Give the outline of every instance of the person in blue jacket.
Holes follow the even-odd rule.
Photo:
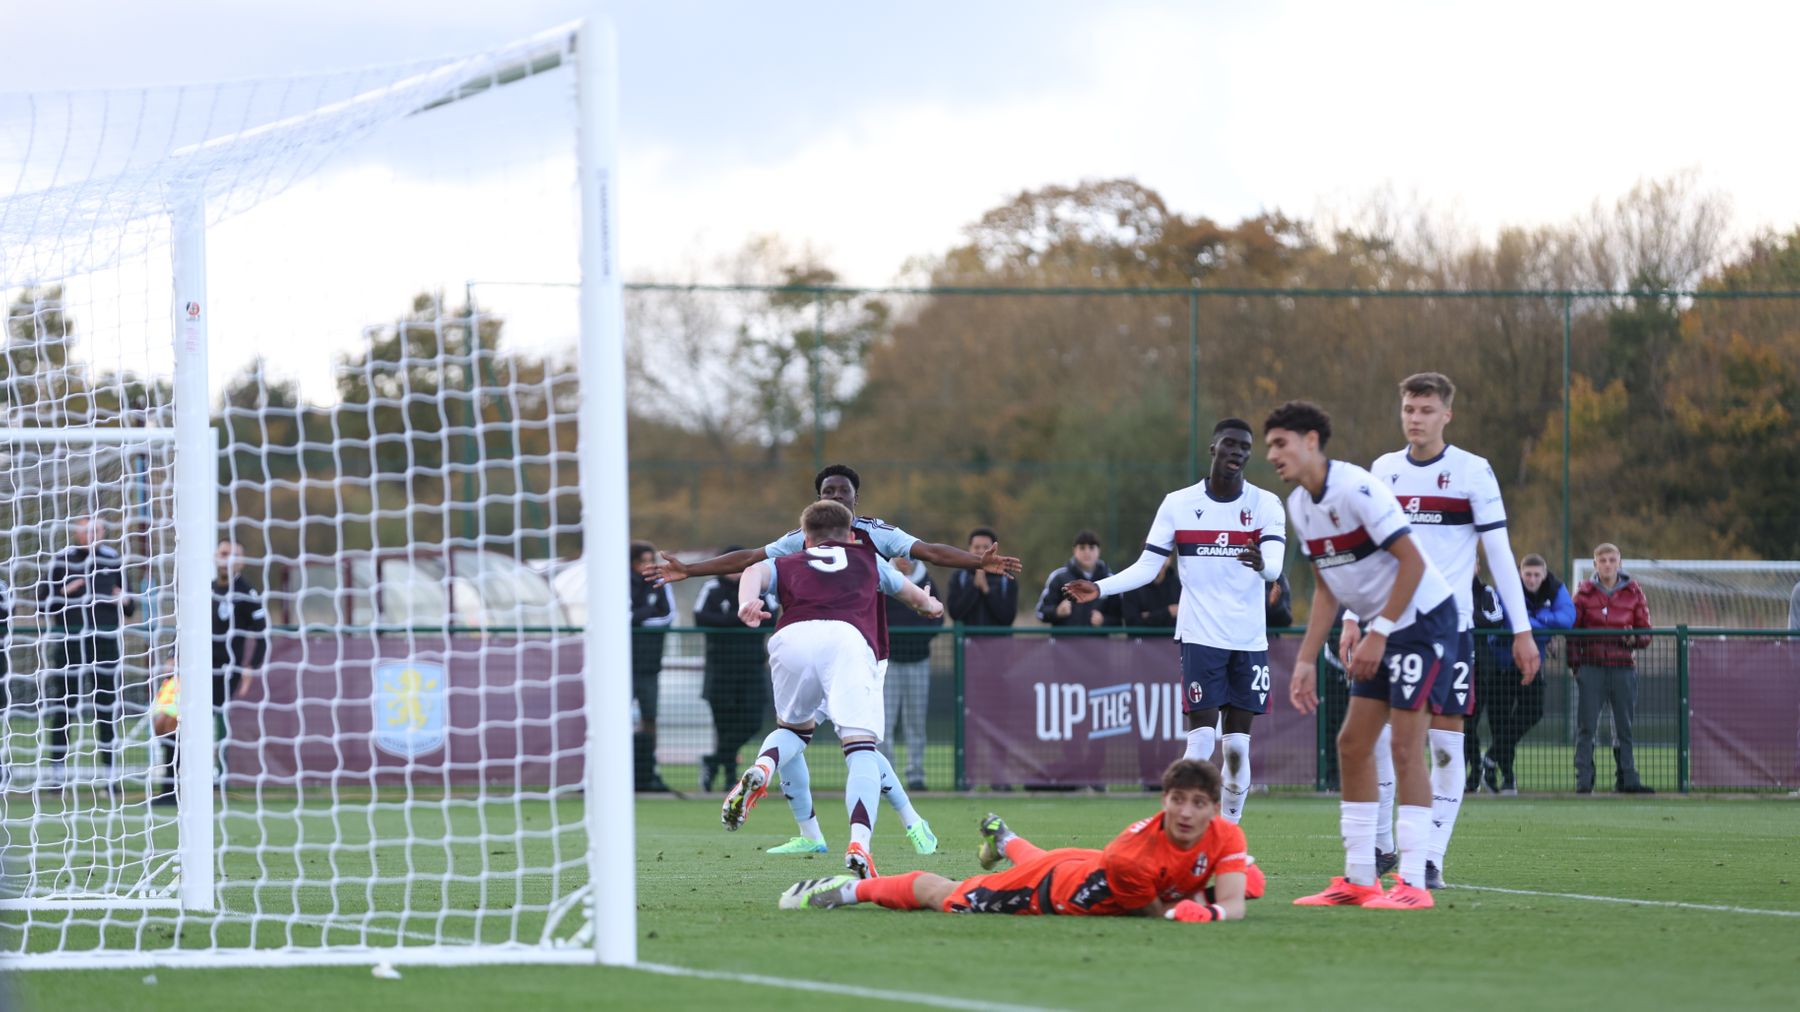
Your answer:
[[[1509,664],[1495,680],[1496,692],[1489,702],[1489,720],[1494,739],[1482,762],[1482,777],[1489,790],[1508,795],[1517,794],[1514,763],[1518,743],[1542,717],[1544,711],[1545,677],[1525,681]],[[1529,553],[1519,565],[1530,622],[1542,656],[1551,657],[1552,632],[1572,628],[1576,616],[1572,597],[1561,581],[1550,572],[1543,556]],[[1495,651],[1497,661],[1505,662],[1511,660],[1504,651]],[[1503,614],[1496,626],[1505,627]]]

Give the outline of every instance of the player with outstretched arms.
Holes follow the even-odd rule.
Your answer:
[[[1238,823],[1251,782],[1250,731],[1254,717],[1267,712],[1270,679],[1265,618],[1266,587],[1281,576],[1285,552],[1286,521],[1278,496],[1244,481],[1242,473],[1254,445],[1249,423],[1234,417],[1216,423],[1211,446],[1212,464],[1207,480],[1167,495],[1159,507],[1139,559],[1124,571],[1095,582],[1075,579],[1065,587],[1065,594],[1079,603],[1123,593],[1150,583],[1171,552],[1177,554],[1181,589],[1175,636],[1179,639],[1187,740],[1185,759],[1211,759],[1217,725],[1223,712],[1223,818]]]
[[[1021,567],[1018,559],[998,555],[997,543],[979,556],[945,545],[925,542],[877,518],[857,516],[853,526],[871,542],[880,557],[881,592],[899,597],[911,583],[885,562],[886,558],[904,555],[925,562],[961,569],[978,569],[1017,577]],[[799,748],[783,751],[787,758],[780,769],[780,788],[795,818],[799,835],[768,850],[774,854],[826,853],[828,848],[816,818],[804,748],[811,740],[811,731],[799,735]],[[740,572],[762,560],[782,557],[803,549],[803,531],[794,530],[759,549],[746,549],[695,563],[683,563],[665,554],[654,574],[660,586],[693,576],[713,576]],[[936,839],[927,823],[912,808],[910,798],[885,756],[879,758],[882,766],[882,795],[900,816],[916,852],[926,855],[935,851]],[[818,499],[839,502],[855,516],[861,476],[850,466],[835,463],[817,472],[813,488]],[[876,601],[878,671],[884,675],[888,648],[885,609]],[[931,618],[941,615],[941,606],[932,600],[926,611]]]
[[[1219,815],[1220,774],[1208,761],[1180,759],[1164,771],[1162,812],[1128,826],[1103,850],[1084,848],[1041,849],[1010,831],[1003,821],[990,813],[982,822],[981,865],[990,870],[1010,860],[1012,867],[958,881],[925,871],[861,880],[847,876],[801,881],[784,892],[778,905],[784,909],[829,909],[869,902],[893,910],[935,910],[949,913],[1158,917],[1181,922],[1214,922],[1244,918],[1249,863],[1243,830]]]
[[[1442,888],[1444,859],[1465,791],[1464,736],[1466,719],[1475,713],[1473,582],[1479,545],[1513,628],[1512,655],[1523,685],[1532,683],[1541,664],[1508,534],[1504,505],[1496,476],[1486,459],[1447,443],[1443,432],[1453,417],[1454,383],[1441,373],[1419,373],[1401,381],[1401,420],[1407,447],[1376,458],[1370,471],[1388,484],[1406,514],[1421,550],[1442,572],[1457,600],[1459,644],[1447,677],[1438,681],[1432,700],[1429,736],[1432,798],[1432,831],[1424,879],[1428,889]],[[1378,875],[1394,865],[1392,828],[1394,771],[1387,743],[1391,732],[1385,728],[1375,750],[1380,795],[1376,839]],[[1361,633],[1357,615],[1346,613],[1339,647],[1345,656],[1354,650]]]
[[[721,818],[728,831],[738,829],[787,757],[782,752],[805,748],[796,734],[812,732],[820,715],[834,722],[848,766],[845,798],[851,829],[845,865],[863,879],[876,874],[869,847],[883,784],[877,747],[885,722],[883,694],[875,657],[879,595],[878,557],[871,543],[852,530],[853,514],[836,501],[819,501],[802,513],[803,551],[758,563],[745,571],[739,586],[740,619],[753,629],[772,616],[764,609],[764,592],[775,593],[782,613],[769,645],[774,704],[779,727],[766,738],[758,758],[740,778],[723,802]]]
[[[1428,723],[1426,704],[1455,653],[1456,603],[1448,583],[1415,544],[1406,516],[1386,484],[1356,465],[1328,458],[1323,450],[1331,434],[1329,415],[1312,403],[1291,400],[1272,411],[1263,424],[1268,458],[1283,479],[1296,486],[1288,497],[1289,525],[1318,575],[1307,626],[1290,685],[1290,702],[1307,714],[1318,706],[1316,659],[1341,602],[1348,610],[1372,617],[1354,652],[1347,657],[1350,703],[1337,742],[1342,786],[1340,820],[1346,871],[1321,892],[1295,900],[1296,906],[1353,905],[1384,909],[1422,909],[1435,905],[1423,882],[1431,826],[1430,788],[1421,753]],[[1384,893],[1375,869],[1374,852],[1378,798],[1373,751],[1382,729],[1391,719],[1399,808],[1398,841],[1400,875],[1395,885]]]

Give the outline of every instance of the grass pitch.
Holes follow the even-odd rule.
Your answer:
[[[638,805],[640,958],[651,964],[881,991],[849,998],[859,1006],[1115,1008],[1122,1004],[1191,1007],[1220,1001],[1235,1009],[1421,1007],[1793,1008],[1800,989],[1800,803],[1785,799],[1472,798],[1465,806],[1445,871],[1453,885],[1428,913],[1295,908],[1287,901],[1318,888],[1341,867],[1335,798],[1253,795],[1243,827],[1269,878],[1269,896],[1251,904],[1248,921],[1221,925],[1179,925],[1130,919],[958,917],[868,909],[791,913],[774,907],[780,890],[797,879],[836,873],[844,840],[836,798],[819,798],[835,852],[814,857],[776,857],[762,853],[793,829],[779,798],[764,803],[737,835],[721,831],[716,800],[645,800]],[[736,980],[675,977],[631,970],[557,967],[404,968],[399,981],[375,980],[365,968],[156,972],[150,985],[144,971],[38,972],[12,975],[12,995],[28,1008],[129,1010],[284,1009],[688,1008],[759,1009],[846,1002],[845,993],[816,993]],[[886,873],[923,868],[954,877],[976,873],[974,824],[990,807],[1039,844],[1101,846],[1126,824],[1157,809],[1156,795],[966,797],[923,794],[914,799],[943,841],[938,855],[916,857],[889,811],[877,829],[875,856]],[[391,832],[403,837],[405,820],[393,814]]]

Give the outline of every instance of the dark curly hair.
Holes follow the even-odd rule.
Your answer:
[[[832,464],[819,471],[815,476],[814,484],[815,494],[822,494],[822,485],[825,480],[834,476],[842,476],[850,482],[854,491],[860,493],[860,476],[856,470],[846,464]]]
[[[1307,401],[1291,400],[1270,411],[1264,422],[1263,429],[1265,435],[1272,429],[1282,429],[1302,434],[1309,432],[1318,432],[1320,450],[1324,448],[1331,436],[1331,423],[1329,415],[1317,405]]]
[[[1253,431],[1249,423],[1241,418],[1229,417],[1218,421],[1213,430],[1213,436],[1228,430],[1239,429],[1248,432]]]

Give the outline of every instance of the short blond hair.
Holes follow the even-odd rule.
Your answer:
[[[1621,556],[1622,554],[1617,546],[1611,543],[1601,543],[1594,548],[1593,553],[1593,557],[1597,559],[1603,555]]]
[[[824,539],[848,539],[854,518],[849,510],[840,503],[830,500],[820,500],[808,506],[801,515],[801,527],[806,537]]]

